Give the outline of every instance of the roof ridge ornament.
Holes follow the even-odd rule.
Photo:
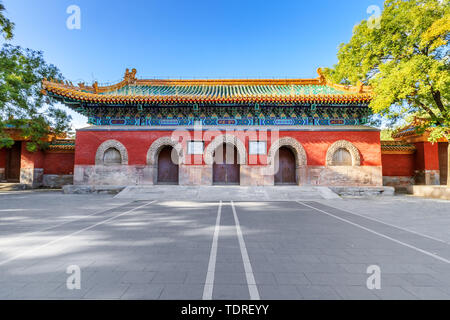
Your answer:
[[[137,79],[136,76],[137,71],[134,67],[130,72],[128,68],[127,68],[125,72],[124,78],[124,82],[125,81],[129,84],[135,83]]]
[[[364,86],[362,82],[360,81],[358,81],[357,84],[357,92],[359,93],[363,93],[364,89]]]

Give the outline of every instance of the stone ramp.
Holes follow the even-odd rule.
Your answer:
[[[325,199],[341,199],[338,195],[326,187],[296,186],[266,186],[262,187],[252,186],[175,186],[156,185],[152,186],[129,186],[114,197],[120,199],[145,200],[162,200],[185,201],[189,200],[198,201],[289,201],[302,200]]]

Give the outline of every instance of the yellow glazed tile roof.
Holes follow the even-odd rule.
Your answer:
[[[229,103],[247,104],[256,103],[342,103],[342,104],[359,102],[368,103],[372,97],[370,88],[361,85],[354,87],[339,85],[328,83],[319,68],[319,77],[312,79],[262,79],[242,80],[238,79],[220,80],[142,80],[136,78],[136,72],[134,68],[131,72],[127,69],[123,80],[115,85],[102,87],[95,83],[91,86],[86,86],[81,82],[77,87],[69,83],[48,80],[44,79],[42,83],[43,92],[50,95],[65,98],[73,101],[103,104],[200,104]]]

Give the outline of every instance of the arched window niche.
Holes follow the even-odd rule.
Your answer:
[[[112,166],[117,165],[128,165],[128,154],[127,150],[123,144],[116,140],[107,140],[100,145],[97,150],[95,158],[95,164],[98,165]]]
[[[360,166],[360,162],[361,163],[359,150],[350,142],[345,140],[341,140],[332,144],[328,149],[326,156],[326,166]]]
[[[340,148],[334,152],[332,160],[332,166],[352,166],[352,158],[350,153],[347,149],[343,148]]]
[[[120,151],[115,148],[111,147],[106,150],[103,157],[103,164],[106,166],[122,165],[122,159]]]

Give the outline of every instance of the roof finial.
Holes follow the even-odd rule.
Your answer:
[[[323,85],[327,83],[327,81],[325,77],[321,68],[319,67],[317,70],[318,75],[319,73],[319,82],[322,86]]]

